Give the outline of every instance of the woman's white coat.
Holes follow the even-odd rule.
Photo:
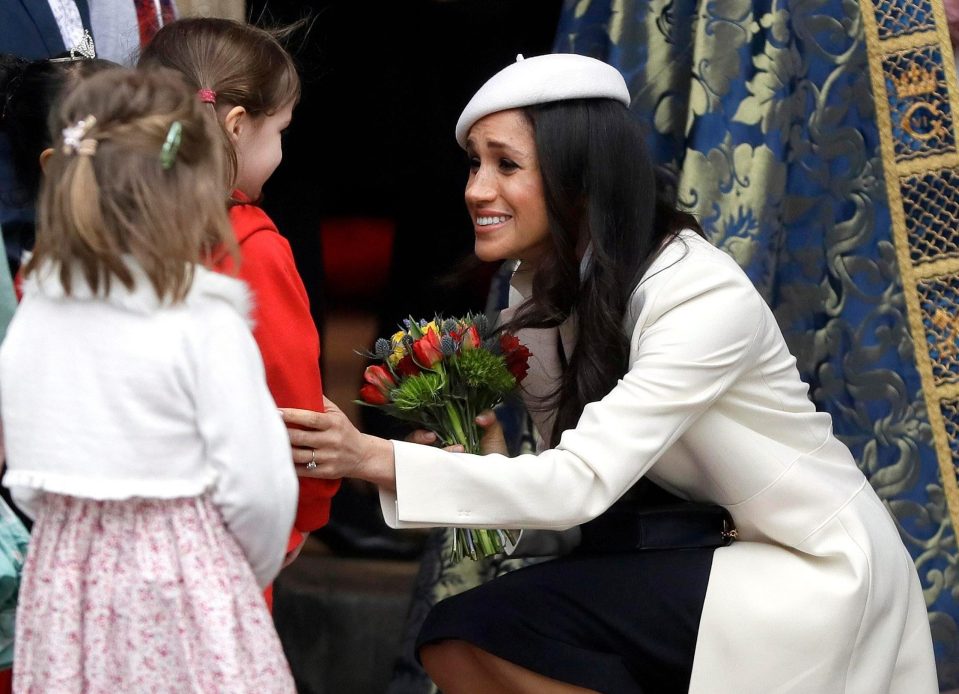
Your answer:
[[[598,516],[643,475],[683,498],[720,503],[733,514],[740,540],[715,552],[697,644],[690,692],[705,694],[879,694],[934,694],[938,689],[928,618],[917,574],[890,515],[856,465],[848,449],[833,436],[830,415],[815,411],[771,311],[733,259],[689,231],[659,254],[633,295],[625,326],[630,336],[630,370],[605,398],[586,407],[576,428],[565,432],[555,449],[514,458],[452,454],[404,442],[395,442],[397,494],[381,493],[385,517],[393,526],[430,525],[564,529]],[[555,330],[521,334],[535,355],[526,387],[534,395],[549,390],[559,372]],[[568,323],[559,332],[568,353],[577,340],[589,340]],[[526,288],[520,272],[513,283],[520,301]],[[549,426],[548,413],[533,414],[541,431]],[[643,595],[624,595],[623,600],[643,600]]]

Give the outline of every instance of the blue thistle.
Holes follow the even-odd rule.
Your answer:
[[[473,324],[476,326],[477,330],[481,336],[486,336],[488,332],[489,328],[487,317],[483,314],[477,314],[472,317],[473,319]]]

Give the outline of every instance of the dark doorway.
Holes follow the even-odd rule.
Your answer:
[[[517,53],[532,55],[550,52],[561,5],[560,0],[393,0],[374,2],[351,0],[306,3],[287,0],[251,1],[250,17],[284,23],[308,14],[316,19],[305,41],[294,42],[304,77],[303,96],[284,145],[285,161],[266,187],[265,207],[291,241],[322,327],[324,296],[318,231],[324,218],[372,217],[389,220],[396,226],[390,287],[373,304],[384,325],[391,326],[404,315],[453,314],[483,307],[489,269],[460,270],[459,262],[472,255],[472,231],[461,200],[466,173],[465,157],[453,139],[455,120],[473,92],[496,71],[514,60]]]

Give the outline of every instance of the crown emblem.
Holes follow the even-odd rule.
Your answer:
[[[938,83],[934,70],[921,68],[916,62],[911,62],[909,69],[904,70],[898,77],[893,75],[892,79],[897,95],[901,98],[914,97],[937,91]]]
[[[63,62],[87,59],[96,59],[95,45],[92,37],[88,30],[84,30],[80,40],[69,50],[69,57],[52,59],[48,62]]]

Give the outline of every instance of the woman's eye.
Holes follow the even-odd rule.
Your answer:
[[[518,164],[511,160],[505,158],[500,160],[499,165],[502,170],[510,172],[515,170],[519,168]]]
[[[468,157],[468,163],[470,171],[474,171],[478,169],[480,165],[480,161],[478,157]]]

